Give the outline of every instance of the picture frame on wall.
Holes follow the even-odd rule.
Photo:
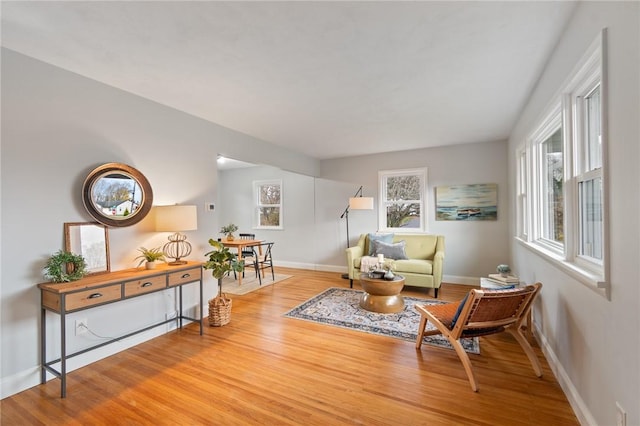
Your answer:
[[[497,220],[497,184],[490,183],[488,184],[466,184],[443,186],[436,187],[436,220],[441,221],[476,221]]]

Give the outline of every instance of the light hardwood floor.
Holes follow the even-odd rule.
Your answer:
[[[424,345],[420,351],[410,342],[282,317],[283,313],[330,287],[348,287],[348,281],[333,273],[277,268],[278,272],[290,274],[294,277],[243,296],[233,296],[232,322],[224,327],[206,327],[202,337],[194,325],[169,333],[70,373],[66,399],[59,399],[59,381],[55,379],[0,401],[2,425],[289,425],[577,425],[578,421],[536,343],[534,348],[543,366],[543,378],[536,377],[525,355],[512,337],[505,333],[480,338],[481,355],[470,355],[481,390],[472,392],[461,364],[453,351]],[[443,284],[439,299],[460,300],[469,287]],[[418,297],[432,297],[424,290],[408,289],[403,294]]]

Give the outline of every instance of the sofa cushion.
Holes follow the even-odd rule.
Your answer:
[[[375,256],[374,246],[373,241],[382,241],[388,243],[393,243],[394,234],[392,233],[379,234],[375,233],[368,233],[368,250],[366,251],[366,255],[371,256]]]
[[[390,265],[393,271],[399,273],[410,273],[432,275],[433,273],[433,262],[429,260],[417,259],[407,259],[403,260],[397,260],[393,261]]]
[[[405,252],[406,241],[401,241],[397,243],[386,243],[380,240],[374,240],[372,244],[374,249],[374,253],[373,256],[376,256],[380,254],[384,255],[385,258],[390,259],[408,259]]]

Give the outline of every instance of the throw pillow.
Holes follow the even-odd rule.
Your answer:
[[[466,302],[469,296],[468,292],[463,299],[461,301],[453,317],[450,328],[451,330],[454,328],[457,321]]]
[[[379,254],[383,254],[385,258],[396,260],[403,259],[408,259],[405,252],[406,241],[402,240],[396,243],[388,243],[378,240],[373,241],[374,251],[374,256],[377,256]]]
[[[394,233],[384,234],[369,233],[368,235],[369,245],[367,256],[374,256],[374,247],[373,242],[376,241],[383,241],[387,243],[392,243],[393,241]]]

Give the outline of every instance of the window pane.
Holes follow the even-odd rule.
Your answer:
[[[602,260],[603,246],[602,240],[603,236],[602,199],[602,179],[598,177],[594,179],[585,181],[579,183],[580,226],[581,243],[580,246],[580,254],[597,259]]]
[[[542,153],[544,161],[543,165],[545,194],[543,209],[543,237],[559,243],[564,242],[563,216],[564,218],[563,201],[563,156],[562,129],[560,128],[542,144]]]
[[[276,184],[269,184],[265,185],[261,185],[260,189],[259,198],[260,196],[259,202],[261,205],[280,204],[280,185]]]
[[[389,201],[414,200],[420,200],[420,176],[414,175],[410,176],[388,176],[386,183],[386,200]]]
[[[601,106],[600,85],[585,98],[586,108],[586,125],[587,129],[586,152],[586,171],[593,170],[602,167],[601,127]]]
[[[259,207],[259,226],[280,226],[280,207]]]
[[[387,228],[420,228],[420,203],[395,203],[387,206],[386,210],[387,222]]]

